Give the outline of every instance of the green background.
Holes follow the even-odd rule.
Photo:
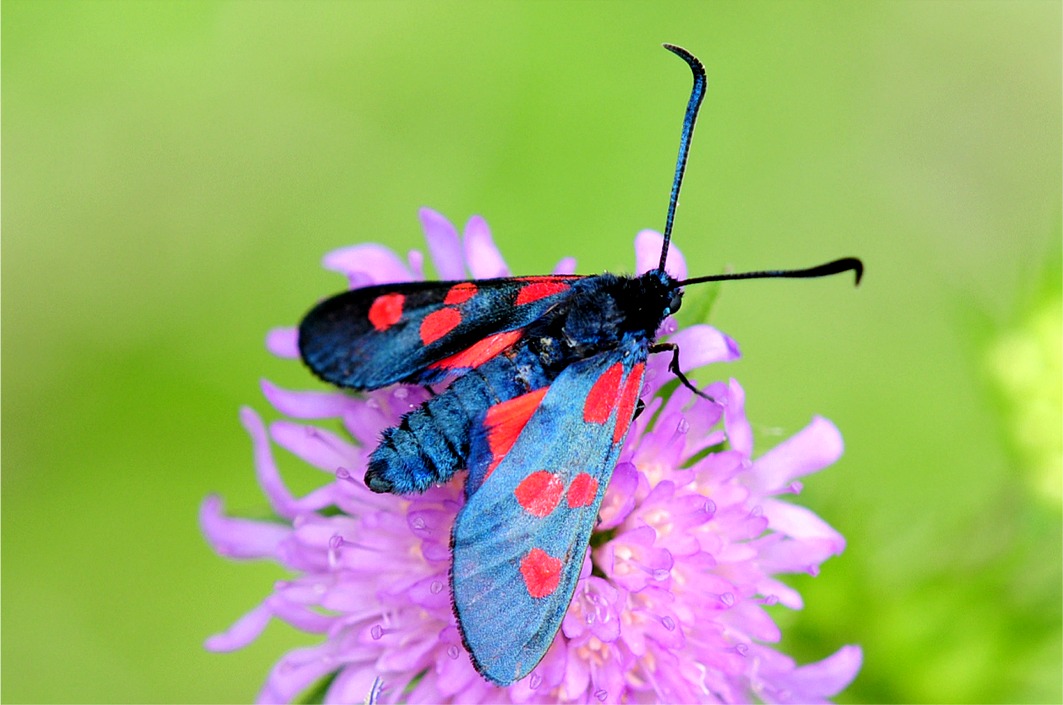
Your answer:
[[[318,266],[322,253],[345,244],[375,240],[402,250],[423,246],[415,209],[427,204],[458,222],[483,213],[515,272],[543,273],[562,255],[576,255],[583,273],[631,268],[634,232],[662,224],[690,73],[658,44],[683,44],[705,61],[709,80],[675,236],[694,274],[813,263],[858,254],[867,264],[866,283],[855,291],[847,281],[733,283],[723,287],[711,320],[742,344],[744,361],[699,374],[740,378],[761,452],[822,413],[842,429],[848,450],[837,466],[808,479],[801,499],[846,535],[849,549],[815,577],[796,576],[808,606],[797,615],[780,610],[785,649],[807,662],[850,642],[863,645],[866,665],[843,701],[1060,701],[1061,517],[1059,463],[1061,20],[1059,3],[482,3],[58,2],[5,0],[2,7],[3,251],[2,698],[6,701],[237,701],[251,699],[281,651],[309,639],[279,625],[239,654],[207,654],[201,642],[251,608],[283,573],[273,565],[228,563],[209,551],[197,529],[196,510],[206,493],[221,492],[234,512],[261,514],[265,504],[253,480],[250,444],[236,417],[242,403],[266,412],[259,378],[296,388],[314,386],[299,364],[271,359],[262,346],[268,328],[293,324],[311,303],[344,283]],[[287,461],[284,470],[299,491],[320,481],[320,474]]]

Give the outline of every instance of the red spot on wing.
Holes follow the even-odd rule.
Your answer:
[[[458,326],[462,317],[460,312],[453,308],[442,308],[427,315],[422,322],[420,328],[420,336],[422,341],[426,346],[441,338]]]
[[[594,501],[597,494],[599,483],[595,478],[587,473],[581,473],[574,478],[569,487],[566,498],[567,503],[570,508],[578,508],[591,505]]]
[[[461,282],[452,286],[449,290],[444,300],[444,304],[449,305],[455,305],[463,303],[473,297],[477,292],[477,286],[471,282]]]
[[[549,388],[544,387],[540,389],[490,407],[486,413],[484,423],[487,433],[488,445],[492,458],[484,477],[485,481],[508,453],[527,423],[538,407]]]
[[[639,392],[644,369],[644,363],[638,363],[632,369],[624,385],[620,400],[613,436],[613,442],[617,443],[623,438],[631,423]]]
[[[529,594],[534,598],[541,598],[550,595],[557,589],[560,579],[561,561],[557,558],[551,556],[539,548],[534,548],[521,560],[520,570]]]
[[[617,401],[619,388],[623,372],[623,365],[618,362],[613,365],[596,380],[585,401],[583,413],[584,421],[591,423],[604,424],[609,417],[610,413]]]
[[[532,281],[522,287],[517,296],[515,303],[518,306],[536,301],[566,291],[570,286],[567,281],[555,279],[549,279]]]
[[[519,483],[514,492],[518,502],[525,511],[534,516],[541,518],[545,517],[553,511],[559,503],[564,487],[562,480],[555,474],[544,470],[532,473]]]
[[[447,369],[474,368],[480,366],[517,342],[523,333],[519,330],[515,330],[495,334],[487,337],[471,346],[465,350],[431,364],[431,368]]]
[[[395,293],[381,295],[376,298],[371,305],[368,314],[369,321],[377,331],[383,332],[400,320],[405,297],[401,294]]]

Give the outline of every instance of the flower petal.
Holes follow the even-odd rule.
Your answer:
[[[744,412],[744,391],[737,381],[732,378],[728,386],[728,399],[724,413],[725,428],[729,442],[732,448],[749,458],[752,454],[753,446],[752,430]]]
[[[412,279],[411,273],[399,257],[389,248],[376,244],[362,244],[333,250],[323,258],[323,266],[327,269],[339,272],[347,276],[351,288],[364,285],[408,281]]]
[[[463,254],[457,231],[453,225],[443,215],[429,208],[420,208],[419,215],[430,255],[441,280],[461,280],[466,278],[466,274],[463,259]]]
[[[841,457],[843,450],[843,441],[840,433],[833,423],[821,417],[817,416],[803,429],[756,460],[754,464],[757,490],[767,493],[786,491],[793,479],[818,471],[834,463]]]
[[[245,647],[257,638],[265,628],[272,617],[272,611],[263,603],[241,617],[225,632],[211,636],[205,641],[205,648],[210,651],[225,652],[236,650]]]
[[[292,533],[290,527],[272,522],[227,517],[222,510],[222,500],[216,496],[208,496],[202,504],[199,517],[201,527],[209,543],[220,554],[229,558],[240,559],[263,558],[275,555],[278,545]]]
[[[470,218],[464,229],[464,256],[473,279],[504,277],[509,275],[510,271],[494,243],[487,223],[481,216],[475,215]]]
[[[263,703],[289,703],[321,678],[335,670],[338,665],[330,654],[333,645],[327,642],[320,645],[292,650],[279,661],[271,671],[265,685],[258,695],[256,702]]]
[[[856,645],[847,645],[823,660],[792,669],[788,672],[762,673],[765,680],[770,680],[777,702],[794,703],[820,703],[840,692],[852,682],[862,665],[862,650]]]
[[[769,527],[775,531],[782,533],[794,538],[805,539],[823,539],[834,543],[837,547],[836,553],[841,553],[845,548],[845,538],[808,508],[768,498],[764,498],[760,503],[769,522]]]
[[[567,257],[561,259],[554,268],[552,273],[558,275],[567,275],[575,273],[577,265],[576,259],[572,257]]]
[[[263,393],[272,406],[285,415],[302,419],[315,419],[340,417],[351,404],[351,398],[340,392],[292,391],[283,389],[264,379],[259,382]]]
[[[663,246],[663,235],[653,230],[642,230],[636,236],[635,242],[636,260],[636,273],[641,274],[656,269],[660,262],[661,253]],[[668,254],[665,267],[666,272],[674,278],[680,280],[685,279],[687,275],[687,269],[684,256],[672,241]]]
[[[281,516],[293,520],[298,512],[294,499],[281,478],[272,454],[271,443],[263,422],[256,412],[247,407],[243,407],[240,412],[241,421],[252,438],[255,461],[256,475],[262,488],[274,511]]]
[[[733,339],[711,326],[704,324],[699,324],[683,329],[671,337],[669,341],[680,346],[680,365],[685,372],[718,362],[730,362],[741,358],[739,346]]]
[[[297,329],[293,327],[272,328],[268,333],[266,339],[266,347],[268,351],[278,357],[286,359],[299,359],[299,353],[297,340],[298,336]]]
[[[278,421],[270,424],[270,435],[276,444],[292,453],[311,465],[333,474],[339,467],[351,467],[356,453],[356,448],[335,434],[311,425],[306,425],[285,421]]]

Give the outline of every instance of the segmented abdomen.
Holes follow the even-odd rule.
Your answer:
[[[387,429],[383,434],[381,442],[371,456],[365,479],[367,485],[374,491],[404,494],[424,491],[433,485],[445,482],[456,472],[465,467],[470,451],[470,434],[472,427],[490,407],[548,385],[557,372],[545,370],[539,356],[527,346],[520,346],[496,357],[456,379],[448,388],[405,415],[397,426]]]

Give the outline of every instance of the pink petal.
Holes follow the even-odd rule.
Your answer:
[[[660,262],[660,258],[663,245],[663,235],[653,230],[642,230],[637,235],[635,240],[636,262],[636,272],[640,274],[656,269]],[[685,279],[687,275],[687,269],[684,257],[673,241],[670,245],[670,249],[666,260],[665,271],[674,278],[680,280]]]
[[[420,208],[419,213],[430,255],[441,280],[461,280],[466,278],[461,247],[457,231],[450,221],[439,213],[429,208]]]
[[[744,408],[744,391],[737,381],[732,378],[728,386],[728,398],[724,412],[724,423],[728,439],[732,448],[741,453],[747,458],[751,457],[753,448],[753,440],[751,427],[745,415]]]
[[[575,273],[577,265],[576,259],[572,257],[565,257],[560,260],[553,270],[552,274],[566,275]]]
[[[355,447],[331,432],[309,425],[305,425],[284,421],[278,421],[270,424],[270,434],[275,443],[312,465],[333,474],[340,467],[350,468],[357,452]]]
[[[757,593],[765,597],[773,597],[780,604],[794,610],[798,610],[803,609],[804,603],[799,592],[777,580],[769,578],[766,578],[757,583],[756,588]]]
[[[298,338],[297,328],[291,327],[272,328],[267,334],[266,341],[266,347],[269,352],[278,357],[285,359],[299,359]]]
[[[786,490],[793,479],[818,471],[834,463],[841,457],[843,450],[843,441],[840,433],[833,423],[817,415],[804,429],[758,458],[754,464],[756,486],[760,491],[769,493]]]
[[[622,462],[617,465],[599,510],[600,523],[597,528],[602,531],[617,527],[630,513],[635,505],[635,491],[638,485],[638,470],[631,462]]]
[[[261,380],[260,385],[264,395],[271,405],[285,415],[302,419],[311,419],[330,418],[342,416],[344,412],[351,404],[350,398],[341,392],[292,391],[283,389],[266,380]]]
[[[222,509],[222,500],[216,496],[209,496],[202,503],[199,516],[200,524],[208,541],[217,552],[224,556],[237,559],[264,558],[275,555],[278,545],[292,533],[290,527],[272,522],[233,518],[224,515]]]
[[[205,648],[210,651],[219,652],[233,651],[245,647],[256,639],[263,631],[272,617],[272,612],[265,604],[261,604],[243,616],[226,631],[209,637],[205,643]]]
[[[699,324],[681,330],[670,338],[669,342],[679,345],[681,370],[688,371],[714,363],[735,361],[741,357],[738,345],[733,339],[709,325]]]
[[[807,539],[823,539],[835,542],[837,546],[837,553],[841,553],[845,546],[845,538],[825,522],[812,511],[804,507],[768,498],[764,498],[760,503],[769,522],[769,528],[794,538]]]
[[[509,275],[509,270],[501,254],[493,241],[488,225],[482,217],[477,215],[470,218],[464,229],[464,255],[473,279],[504,277]]]
[[[258,703],[286,703],[291,702],[319,679],[333,671],[339,666],[330,655],[332,645],[327,642],[318,646],[293,650],[283,657],[273,668],[264,687],[257,697]]]
[[[424,256],[421,251],[415,249],[408,251],[407,258],[408,266],[412,276],[412,280],[422,281],[425,279],[424,270]]]
[[[377,284],[412,280],[411,274],[399,257],[390,249],[378,244],[361,244],[332,251],[323,258],[323,266],[327,269],[345,274],[350,282],[363,286],[370,283]]]
[[[295,628],[311,633],[326,633],[337,618],[318,613],[302,605],[286,600],[283,596],[275,594],[267,598],[266,602],[274,615]]]
[[[341,670],[336,678],[329,687],[324,702],[333,703],[352,703],[367,702],[375,703],[379,702],[379,693],[382,683],[377,670],[370,664],[352,664]]]
[[[855,645],[846,645],[830,656],[822,660],[796,668],[788,674],[779,679],[781,685],[787,688],[793,695],[789,702],[800,703],[820,701],[838,694],[853,681],[862,666],[862,649]]]
[[[246,406],[239,411],[241,420],[252,439],[256,473],[259,482],[271,506],[279,515],[288,519],[293,519],[298,514],[293,497],[281,479],[272,454],[271,444],[263,422],[256,412]]]

